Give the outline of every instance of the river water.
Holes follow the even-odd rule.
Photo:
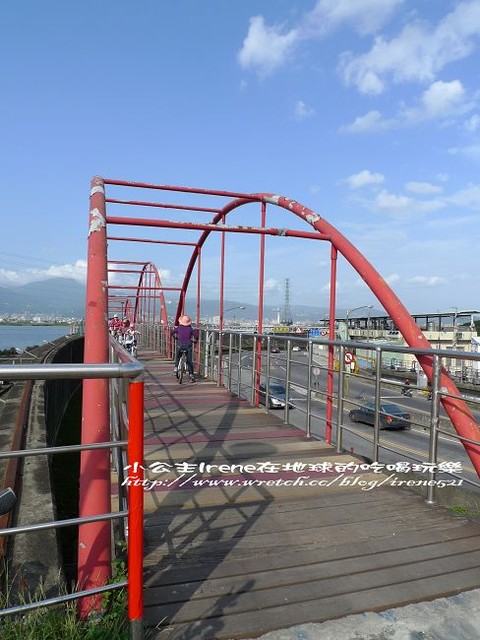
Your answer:
[[[37,326],[31,325],[13,326],[0,324],[0,350],[15,348],[19,348],[23,349],[34,346],[39,346],[43,345],[45,341],[48,342],[64,336],[68,334],[70,330],[70,325]]]

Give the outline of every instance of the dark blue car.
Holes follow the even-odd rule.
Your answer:
[[[410,425],[411,415],[405,410],[397,405],[390,403],[380,403],[379,423],[381,429],[410,429]],[[369,402],[360,407],[350,410],[349,417],[352,422],[362,422],[373,426],[375,421],[375,402]]]

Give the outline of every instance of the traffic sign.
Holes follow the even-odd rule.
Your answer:
[[[344,359],[346,364],[348,365],[354,362],[354,355],[352,352],[348,351],[346,351],[344,355]]]

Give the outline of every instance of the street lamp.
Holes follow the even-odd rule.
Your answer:
[[[25,349],[20,349],[22,348],[15,347],[15,352],[20,355],[25,354],[26,354],[38,360],[39,358],[39,357]]]
[[[230,311],[239,309],[241,310],[245,310],[246,307],[244,306],[236,306],[229,308],[224,311],[224,314]]]
[[[362,309],[369,309],[368,319],[367,324],[367,338],[368,336],[368,328],[370,317],[370,311],[373,307],[373,305],[362,305],[355,308],[349,309],[347,309],[346,314],[347,336],[348,340],[349,338],[349,322],[350,314],[355,311]]]
[[[224,310],[223,314],[224,316],[227,312],[237,310],[245,310],[246,307],[244,306],[235,306]],[[235,316],[234,314],[232,321],[233,322],[235,322]]]

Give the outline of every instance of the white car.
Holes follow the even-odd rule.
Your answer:
[[[293,346],[292,349],[292,351],[298,352],[302,350],[301,349],[299,346]]]

